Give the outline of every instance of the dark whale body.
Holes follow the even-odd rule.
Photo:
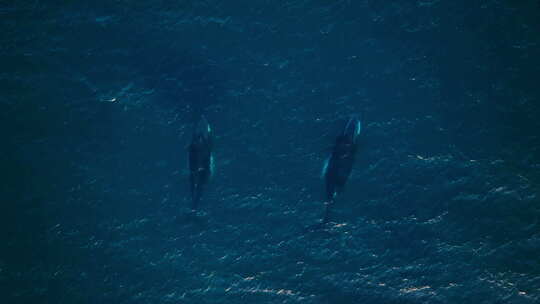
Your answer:
[[[351,173],[355,158],[356,153],[358,146],[358,142],[361,129],[361,122],[356,116],[352,116],[348,121],[341,133],[337,137],[330,156],[326,159],[323,169],[323,177],[325,181],[326,191],[326,209],[323,224],[328,221],[329,210],[331,205],[333,205],[336,197],[343,189]]]
[[[203,192],[204,187],[208,184],[210,178],[213,174],[214,161],[213,156],[212,130],[208,122],[204,116],[202,116],[195,127],[189,147],[189,160],[190,182],[190,187],[192,199],[192,209],[197,209],[200,200]]]

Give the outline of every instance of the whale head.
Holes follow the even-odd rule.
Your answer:
[[[343,131],[343,136],[349,139],[350,142],[356,143],[357,139],[359,136],[361,132],[361,122],[358,117],[358,116],[354,115],[348,120],[346,125]]]
[[[211,135],[212,130],[207,120],[204,116],[201,116],[200,120],[198,121],[194,131],[194,136],[199,137],[206,139],[210,137]]]

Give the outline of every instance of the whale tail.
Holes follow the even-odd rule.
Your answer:
[[[192,179],[191,184],[191,197],[192,201],[191,208],[193,210],[197,210],[201,199],[202,193],[202,184],[198,183],[200,184],[195,183]]]
[[[201,199],[203,195],[203,186],[202,184],[198,184],[192,193],[192,210],[197,210],[199,206]]]
[[[192,204],[191,209],[193,210],[197,210],[199,203],[200,199],[200,195],[198,194],[194,194],[192,197]]]
[[[333,197],[332,199],[325,203],[326,207],[325,208],[325,212],[322,220],[322,224],[325,224],[329,222],[329,217],[331,208],[334,204],[335,201]]]

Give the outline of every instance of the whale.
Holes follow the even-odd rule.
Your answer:
[[[211,127],[207,120],[204,116],[201,116],[195,126],[190,143],[188,147],[189,161],[190,188],[192,204],[191,209],[196,210],[197,209],[204,190],[210,179],[214,174],[213,136]]]
[[[330,208],[334,205],[336,198],[343,190],[350,176],[354,164],[361,131],[361,122],[358,116],[354,115],[349,118],[341,132],[337,136],[330,155],[326,158],[324,162],[321,176],[323,177],[326,189],[325,194],[325,212],[322,223],[327,223],[329,219]]]

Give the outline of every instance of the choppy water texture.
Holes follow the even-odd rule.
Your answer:
[[[101,2],[20,0],[0,3],[0,95],[2,199],[0,282],[2,303],[540,303],[540,154],[539,145],[540,6],[538,1],[321,1],[109,1]],[[324,207],[320,170],[339,129],[351,112],[363,115],[362,144],[350,181],[333,210],[332,223],[325,229],[308,229],[321,218]],[[202,215],[188,215],[189,193],[186,149],[195,119],[203,112],[215,129],[216,174],[201,203]]]

